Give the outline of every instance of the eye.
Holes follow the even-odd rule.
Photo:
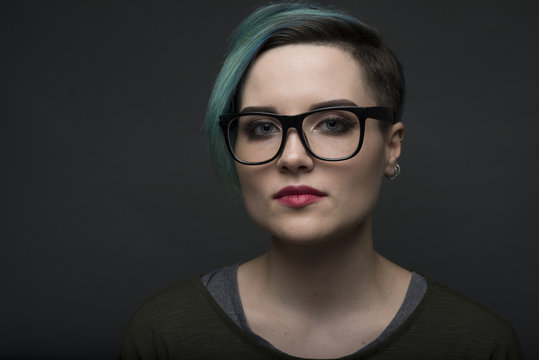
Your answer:
[[[268,122],[264,123],[256,124],[257,125],[253,127],[252,132],[258,135],[266,135],[270,134],[275,131],[275,126],[271,123],[266,123]]]
[[[342,125],[338,120],[334,119],[327,119],[329,120],[325,120],[323,124],[329,130],[333,131],[337,131]]]
[[[314,129],[315,131],[330,135],[337,135],[344,134],[348,132],[355,127],[356,123],[346,118],[332,115],[332,116],[321,119],[316,125]]]
[[[242,127],[244,135],[252,139],[262,139],[270,137],[277,134],[281,132],[280,124],[276,123],[276,121],[272,119],[259,119],[250,119],[244,122]]]

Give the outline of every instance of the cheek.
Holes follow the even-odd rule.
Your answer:
[[[371,201],[376,201],[383,176],[383,166],[379,163],[370,163],[368,167],[366,166],[357,167],[357,166],[346,167],[333,172],[332,175],[333,177],[332,182],[339,185],[339,186],[344,193],[348,195],[343,197],[342,200],[348,203]]]
[[[360,176],[365,179],[369,179],[373,181],[381,182],[385,172],[387,153],[385,139],[378,128],[372,128],[377,124],[367,123],[371,126],[366,130],[364,142],[358,155],[354,159],[356,162],[355,166],[362,170]]]
[[[265,201],[262,201],[270,195],[264,191],[266,186],[264,179],[268,176],[264,174],[267,172],[266,166],[258,166],[254,167],[238,164],[237,163],[236,168],[238,176],[243,200],[248,213],[253,217],[258,213],[264,213],[263,205]]]
[[[352,177],[357,181],[361,183],[368,182],[379,182],[384,175],[385,163],[385,150],[381,136],[374,137],[372,136],[366,138],[360,151],[354,158],[350,159],[350,162],[343,162],[343,166],[340,170],[344,173],[354,174]]]
[[[352,158],[349,163],[343,163],[341,167],[337,168],[332,172],[333,182],[342,186],[342,190],[348,195],[341,198],[346,208],[356,207],[360,204],[366,209],[373,207],[377,201],[380,188],[384,176],[385,164],[384,150],[383,147],[377,146],[372,147],[367,144],[356,157]]]
[[[256,167],[239,164],[236,164],[236,170],[238,177],[241,190],[244,198],[248,197],[258,188],[257,185],[261,182],[261,178],[259,172]]]

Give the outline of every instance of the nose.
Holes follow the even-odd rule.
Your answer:
[[[283,150],[277,159],[276,165],[281,172],[291,172],[295,173],[300,171],[307,172],[311,170],[314,164],[314,161],[312,157],[305,148],[296,129],[289,129],[284,140],[285,142]]]

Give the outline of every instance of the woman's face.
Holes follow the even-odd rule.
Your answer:
[[[329,162],[314,158],[305,150],[295,129],[288,130],[284,149],[277,159],[264,165],[244,165],[237,163],[236,167],[247,211],[256,224],[268,232],[276,239],[298,243],[323,241],[338,236],[353,235],[370,216],[375,205],[384,173],[392,176],[394,169],[394,163],[400,154],[400,139],[402,135],[402,123],[395,124],[384,137],[375,119],[367,119],[363,144],[359,153],[354,157],[345,161]],[[240,109],[260,107],[277,114],[294,115],[330,104],[334,105],[367,107],[377,105],[365,81],[359,65],[350,54],[334,46],[322,45],[298,44],[274,48],[260,55],[253,64],[245,80],[240,99]],[[292,195],[288,190],[301,190],[306,186],[317,191],[307,189],[306,195]]]

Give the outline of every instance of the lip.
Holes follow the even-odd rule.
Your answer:
[[[283,188],[273,195],[273,198],[278,202],[289,207],[298,208],[304,207],[311,204],[319,201],[323,199],[327,194],[317,189],[304,185],[299,186],[287,186]]]

